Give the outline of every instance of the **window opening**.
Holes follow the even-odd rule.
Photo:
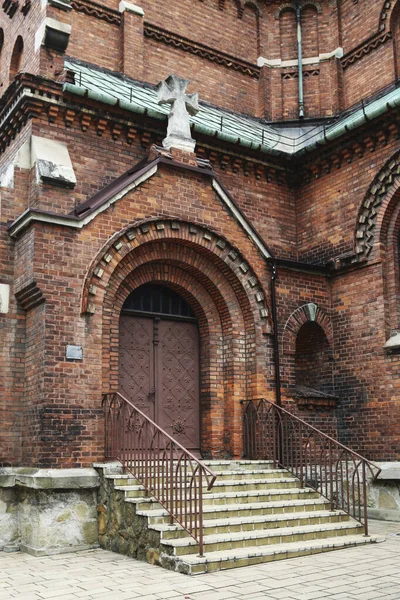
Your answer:
[[[155,284],[146,284],[141,286],[129,295],[124,304],[122,310],[125,312],[174,318],[196,321],[196,317],[192,309],[186,301],[176,292],[166,286]]]

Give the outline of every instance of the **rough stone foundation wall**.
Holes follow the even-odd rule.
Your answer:
[[[60,471],[54,470],[42,470],[27,468],[0,468],[0,549],[8,552],[22,550],[37,556],[76,551],[96,547],[98,542],[97,511],[96,513],[98,478],[96,472],[92,469],[80,470],[76,469]]]

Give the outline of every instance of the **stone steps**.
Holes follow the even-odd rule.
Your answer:
[[[328,501],[322,498],[315,499],[305,499],[288,501],[266,502],[264,503],[260,502],[241,504],[222,505],[217,507],[211,506],[205,506],[203,510],[205,520],[227,518],[231,519],[240,518],[244,518],[248,516],[252,516],[257,517],[261,515],[267,518],[271,515],[278,516],[282,514],[290,515],[292,513],[319,511],[327,510],[330,505]],[[169,523],[170,518],[168,512],[162,508],[151,508],[146,504],[147,510],[141,511],[137,509],[137,514],[142,514],[147,516],[150,524]]]
[[[283,478],[258,480],[253,479],[245,480],[236,480],[216,481],[212,489],[212,493],[204,487],[204,496],[205,500],[209,497],[222,493],[230,493],[246,491],[269,490],[286,489],[298,489],[298,481],[294,478]],[[131,485],[115,485],[115,489],[125,492],[126,498],[133,498],[142,496],[143,486],[132,483]],[[189,484],[186,488],[189,489]]]
[[[260,530],[273,530],[292,527],[300,527],[304,525],[321,525],[327,523],[334,523],[348,521],[349,519],[348,515],[342,512],[318,511],[320,512],[307,512],[268,516],[264,515],[251,515],[246,517],[232,518],[228,518],[204,520],[203,525],[204,536],[209,536],[215,533],[220,534],[242,532],[242,533]],[[175,539],[185,537],[187,535],[184,529],[178,524],[172,525],[168,523],[163,523],[159,524],[151,524],[152,529],[160,531],[162,539]]]
[[[353,521],[342,523],[328,523],[321,525],[305,525],[298,527],[294,527],[280,528],[276,530],[264,530],[242,531],[225,534],[215,533],[204,537],[204,553],[207,554],[221,551],[258,546],[263,546],[326,538],[335,537],[342,537],[348,535],[355,535],[364,529],[359,523]],[[165,539],[161,535],[161,543],[165,546],[169,546],[173,549],[175,556],[181,556],[191,554],[199,554],[199,545],[193,538],[186,536],[182,538],[170,539]]]
[[[163,567],[191,575],[195,575],[229,569],[266,563],[269,562],[298,557],[363,545],[377,540],[370,538],[366,538],[360,535],[347,536],[282,544],[278,545],[249,547],[230,551],[214,552],[203,557],[193,554],[182,557],[163,557]]]
[[[310,488],[301,488],[298,480],[283,469],[277,469],[271,461],[218,461],[206,463],[219,475],[210,492],[205,487],[203,496],[204,556],[199,556],[199,544],[177,523],[170,525],[170,516],[156,499],[147,495],[144,489],[132,475],[123,474],[120,469],[104,468],[102,480],[107,501],[99,521],[100,543],[103,547],[123,553],[185,573],[194,574],[277,560],[366,543],[375,539],[363,537],[364,529],[360,524],[341,511],[330,509],[330,503]],[[185,522],[184,512],[181,516],[181,523]]]

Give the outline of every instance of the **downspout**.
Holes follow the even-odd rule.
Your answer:
[[[304,94],[303,71],[302,32],[301,21],[301,9],[299,0],[297,0],[296,5],[297,36],[298,50],[298,78],[299,100],[299,118],[302,119],[304,118]]]
[[[281,385],[280,370],[279,347],[279,337],[276,300],[276,288],[275,284],[277,277],[277,269],[276,264],[273,259],[268,261],[271,271],[270,292],[271,290],[271,313],[273,324],[274,365],[275,375],[276,397],[276,402],[277,406],[282,406],[281,397]]]

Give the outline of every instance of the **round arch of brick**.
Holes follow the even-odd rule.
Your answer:
[[[287,10],[291,10],[296,11],[296,2],[290,1],[285,3],[281,4],[275,13],[275,19],[279,19],[282,12]],[[320,2],[312,0],[301,0],[300,5],[302,9],[309,7],[315,8],[318,14],[322,14],[322,7]]]
[[[239,294],[245,294],[253,310],[254,317],[261,321],[270,331],[271,326],[269,312],[263,287],[248,263],[238,250],[234,247],[224,238],[207,228],[186,222],[175,220],[164,219],[160,220],[150,220],[132,225],[114,235],[100,251],[90,267],[83,286],[81,309],[82,314],[93,314],[102,306],[103,294],[114,271],[125,256],[140,246],[153,241],[178,241],[188,247],[196,248],[200,255],[208,255],[211,262],[217,265],[226,275]]]
[[[112,238],[93,264],[86,283],[87,299],[93,306],[87,305],[92,335],[102,343],[102,392],[119,389],[119,319],[124,302],[131,292],[146,283],[161,283],[177,291],[192,307],[198,320],[200,339],[200,404],[202,451],[204,455],[241,457],[242,449],[242,432],[240,400],[267,394],[266,364],[270,362],[270,350],[265,333],[268,314],[261,285],[239,252],[210,230],[187,223],[163,219],[142,223],[127,229]]]
[[[372,250],[376,240],[382,241],[382,233],[384,237],[385,224],[389,219],[394,205],[397,201],[397,191],[400,186],[400,151],[397,151],[390,159],[379,172],[374,179],[365,196],[358,214],[355,236],[356,240],[356,253],[359,260],[368,258]]]
[[[323,310],[313,303],[308,303],[296,309],[289,317],[286,321],[282,337],[282,350],[285,355],[295,355],[296,351],[296,338],[302,326],[308,322],[315,322],[322,328],[328,340],[330,347],[333,348],[333,327],[331,319]]]

